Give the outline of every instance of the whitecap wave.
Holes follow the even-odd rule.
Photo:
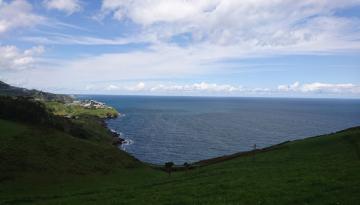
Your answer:
[[[130,145],[134,144],[134,141],[130,139],[124,139],[123,143],[121,145],[121,149],[124,151],[126,151],[126,147]]]
[[[134,144],[134,141],[128,138],[125,138],[124,134],[123,133],[110,128],[110,131],[119,135],[117,136],[122,139],[124,139],[124,140],[120,146],[121,149],[125,151],[126,151],[126,146],[128,146]]]

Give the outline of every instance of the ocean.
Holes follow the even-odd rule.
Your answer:
[[[360,100],[340,99],[299,99],[277,98],[239,98],[203,97],[165,97],[143,96],[123,96],[81,95],[81,99],[87,98],[101,101],[117,109],[123,116],[107,121],[108,127],[120,133],[127,140],[127,144],[119,147],[139,159],[148,163],[161,164],[171,161],[178,165],[187,162],[193,162],[201,160],[253,149],[254,145],[261,148],[280,143],[289,140],[294,140],[317,135],[325,134],[360,125]]]

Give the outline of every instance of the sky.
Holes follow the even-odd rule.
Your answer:
[[[360,0],[304,0],[300,1],[280,0],[94,0],[0,0],[0,80],[13,85],[58,93],[79,94],[148,95],[286,97],[332,98],[360,98]]]

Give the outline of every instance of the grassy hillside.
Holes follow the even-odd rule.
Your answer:
[[[95,116],[100,118],[113,117],[117,117],[118,113],[114,108],[108,107],[102,109],[90,108],[85,108],[79,105],[71,104],[65,104],[60,102],[54,101],[49,101],[51,102],[46,102],[46,106],[54,112],[54,114],[61,116],[73,116],[88,115]]]
[[[85,139],[81,139],[55,129],[41,126],[27,125],[15,122],[0,120],[0,131],[1,135],[0,154],[0,182],[16,180],[24,175],[30,175],[34,176],[38,175],[42,177],[48,175],[51,177],[55,175],[79,175],[99,173],[107,173],[119,168],[139,166],[139,162],[110,144],[95,142]]]
[[[50,112],[56,116],[65,117],[72,117],[69,120],[73,125],[82,130],[82,138],[96,142],[111,144],[114,140],[112,135],[109,131],[104,125],[103,118],[109,118],[116,117],[120,114],[114,108],[108,107],[99,109],[93,108],[85,108],[79,105],[67,104],[55,101],[48,101],[44,103],[46,107]]]
[[[175,172],[169,177],[166,173],[146,167],[127,155],[111,147],[90,141],[73,137],[53,129],[41,129],[37,127],[8,121],[0,120],[1,141],[0,146],[0,176],[0,204],[357,204],[360,200],[360,127],[341,132],[283,144],[272,149],[254,154],[243,155],[226,161],[181,172]]]
[[[25,97],[32,97],[41,100],[52,101],[71,102],[73,101],[73,97],[72,97],[68,95],[56,94],[45,92],[33,89],[30,90],[28,89],[12,86],[1,81],[0,82],[0,96],[11,96],[16,97],[14,96],[20,97],[18,96]]]

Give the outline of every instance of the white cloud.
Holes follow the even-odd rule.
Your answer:
[[[125,86],[123,90],[119,85],[116,90],[139,91],[145,91],[149,93],[174,94],[205,94],[228,95],[239,95],[237,96],[246,95],[261,95],[286,94],[286,93],[307,95],[318,94],[330,94],[349,95],[347,94],[360,95],[360,86],[355,84],[347,83],[341,84],[319,83],[317,82],[305,84],[300,84],[298,81],[290,85],[279,85],[277,89],[260,87],[245,87],[241,85],[220,84],[203,82],[190,84],[178,84],[174,83],[162,84],[151,84],[145,88],[145,83],[141,82],[135,86],[130,88]]]
[[[107,91],[129,91],[133,92],[162,93],[170,93],[174,94],[179,93],[224,93],[224,94],[247,91],[248,92],[259,92],[255,89],[246,89],[241,86],[235,86],[227,84],[220,84],[203,82],[190,84],[181,84],[171,83],[163,84],[151,83],[147,85],[143,82],[139,82],[134,85],[118,85],[111,84],[102,88]],[[102,86],[97,86],[98,90]],[[96,86],[92,86],[93,89]]]
[[[46,8],[48,9],[52,9],[61,11],[65,12],[70,15],[81,10],[82,9],[81,2],[78,0],[44,0],[43,2]]]
[[[114,85],[109,85],[104,89],[108,91],[118,90],[120,88],[118,86]],[[92,88],[93,87],[87,87],[88,90]]]
[[[236,46],[238,50],[245,50],[249,47],[253,50],[272,49],[281,49],[305,51],[324,51],[348,48],[360,48],[358,40],[360,24],[358,18],[348,18],[332,15],[337,10],[360,4],[360,0],[349,0],[345,1],[339,0],[329,2],[325,0],[311,0],[292,2],[285,0],[241,0],[196,0],[192,1],[174,0],[160,0],[156,1],[140,0],[103,0],[102,9],[103,14],[112,14],[113,18],[122,21],[129,20],[143,27],[143,35],[151,35],[155,36],[154,40],[165,42],[177,35],[190,34],[192,44],[208,44],[220,46]]]
[[[41,46],[36,46],[26,50],[22,51],[15,46],[0,46],[0,70],[21,70],[29,68],[31,68],[35,65],[36,61],[36,56],[40,55],[44,52],[44,48]]]
[[[278,86],[278,90],[283,91],[294,91],[299,89],[300,85],[300,83],[298,82],[294,82],[293,84],[289,85],[280,85]]]
[[[150,2],[152,1],[123,1],[103,0],[102,10],[114,10],[114,18],[121,20],[126,17],[130,18],[137,23],[145,25],[149,25],[158,22],[173,22],[187,19],[190,17],[194,17],[200,13],[204,10],[216,5],[216,1],[197,1],[161,0]]]
[[[20,39],[24,41],[35,43],[45,44],[49,44],[56,45],[54,44],[68,45],[72,45],[76,44],[81,45],[123,45],[131,43],[140,42],[144,42],[145,40],[125,38],[116,38],[110,39],[94,37],[86,36],[79,36],[60,34],[53,34],[55,35],[39,36],[29,36],[21,37]]]
[[[293,83],[295,84],[287,85],[280,85],[278,86],[278,90],[284,92],[290,92],[315,93],[327,93],[332,94],[330,93],[347,94],[360,94],[360,86],[354,84],[348,83],[339,84],[323,83],[317,82],[305,84],[301,84],[298,82]]]
[[[241,91],[243,90],[241,86],[234,86],[226,84],[219,84],[202,82],[200,83],[189,84],[181,85],[176,84],[168,85],[161,84],[151,87],[150,90],[152,92],[201,92],[205,92],[209,93],[213,92],[220,93],[228,93]]]
[[[45,19],[41,16],[35,14],[32,10],[32,5],[27,2],[28,1],[22,0],[15,0],[13,1],[8,2],[10,3],[5,2],[1,2],[0,5],[0,34],[7,32],[16,28],[27,27],[32,27],[36,25],[45,21]]]
[[[130,91],[144,91],[146,87],[145,88],[145,84],[144,82],[140,82],[134,86],[125,88]]]
[[[203,82],[188,84],[180,84],[168,82],[169,83],[149,83],[147,86],[144,82],[140,82],[134,85],[109,85],[104,88],[106,91],[133,92],[178,95],[206,95],[210,94],[221,95],[233,95],[237,96],[248,95],[280,95],[287,94],[298,95],[300,94],[304,96],[315,94],[333,94],[346,95],[350,94],[355,95],[360,95],[360,86],[350,83],[336,84],[313,82],[315,83],[302,84],[298,82],[288,85],[279,85],[277,89],[260,87],[245,87],[241,85],[220,84]],[[102,87],[99,85],[98,89]]]
[[[301,89],[304,92],[320,92],[341,93],[360,93],[360,87],[353,84],[348,83],[346,84],[335,84],[321,83],[315,82],[317,83],[305,84],[303,85]]]

